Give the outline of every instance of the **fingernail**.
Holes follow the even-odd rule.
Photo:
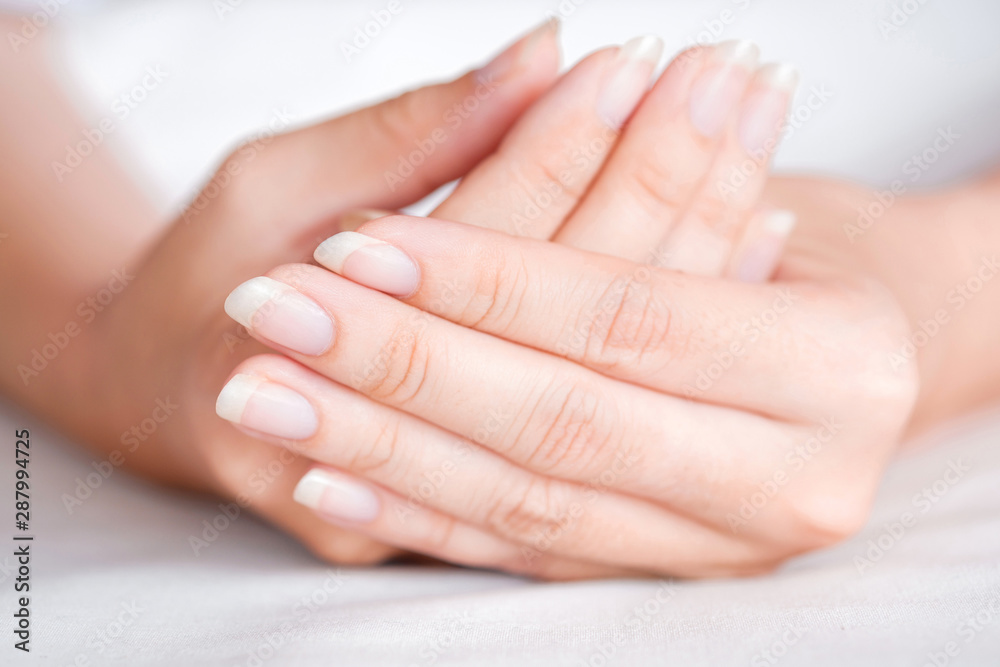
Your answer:
[[[257,277],[243,283],[231,292],[224,304],[225,312],[232,318],[256,334],[286,348],[308,355],[318,355],[327,350],[333,341],[334,327],[330,315],[314,301],[290,286],[267,277]]]
[[[312,405],[304,396],[284,385],[268,381],[260,377],[238,373],[224,386],[217,399],[216,412],[222,418],[250,429],[276,437],[293,440],[300,440],[313,436],[318,428],[318,418]]]
[[[340,231],[356,231],[356,229],[366,222],[383,217],[394,215],[394,212],[378,209],[359,209],[349,211],[342,215],[339,220],[339,227]]]
[[[742,40],[725,42],[714,46],[708,70],[702,73],[692,87],[690,103],[690,114],[692,123],[699,132],[708,137],[715,137],[721,132],[730,113],[741,97],[750,78],[751,73],[756,67],[760,49],[751,42]]]
[[[293,496],[295,501],[312,509],[318,513],[336,519],[358,523],[368,523],[377,518],[380,510],[380,502],[372,490],[346,475],[322,469],[312,469],[302,478],[294,489]]]
[[[404,252],[393,246],[363,234],[348,231],[337,234],[324,241],[314,253],[315,259],[325,267],[359,284],[396,296],[404,296],[413,293],[419,285],[419,272],[416,265]]]
[[[789,102],[793,95],[798,82],[798,72],[793,66],[782,64],[769,64],[761,67],[756,76],[757,89],[748,96],[742,106],[738,132],[740,142],[747,153],[756,154],[763,150],[773,152],[777,146],[775,140],[780,131],[786,115]]]
[[[749,244],[741,258],[737,272],[738,281],[751,283],[766,282],[771,276],[779,263],[787,239],[794,228],[798,217],[790,210],[772,210],[761,214],[766,216],[761,227],[760,236]]]
[[[554,38],[558,32],[559,26],[559,21],[553,18],[545,22],[520,39],[501,53],[476,73],[476,79],[483,83],[501,81],[531,62],[537,50],[539,44],[545,40]]]
[[[654,36],[641,36],[628,41],[619,50],[615,58],[609,65],[608,74],[597,101],[596,112],[603,122],[613,129],[620,129],[642,98],[648,88],[651,76],[659,62],[663,49],[663,41]]]

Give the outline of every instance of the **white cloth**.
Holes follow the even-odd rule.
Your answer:
[[[797,560],[775,575],[747,580],[680,583],[621,581],[553,585],[468,570],[391,567],[331,572],[292,541],[247,515],[235,520],[197,556],[188,541],[219,515],[218,503],[155,488],[115,470],[71,516],[60,499],[96,470],[84,452],[67,446],[36,420],[6,406],[0,419],[5,455],[0,456],[0,498],[13,499],[13,429],[27,427],[32,432],[33,652],[24,657],[9,646],[14,602],[12,555],[0,556],[0,663],[16,665],[478,665],[924,665],[997,665],[1000,654],[1000,417],[938,437],[940,446],[908,454],[892,467],[867,530],[845,545]],[[598,46],[650,31],[664,37],[671,52],[703,34],[718,39],[750,37],[761,43],[765,60],[789,60],[800,67],[803,77],[795,107],[803,117],[778,154],[778,168],[817,171],[884,185],[903,177],[909,190],[941,183],[979,171],[1000,156],[1000,127],[994,115],[1000,95],[1000,4],[991,0],[802,2],[798,0],[725,0],[679,3],[596,0],[509,1],[495,4],[399,0],[402,10],[348,63],[340,46],[389,2],[348,3],[163,0],[156,2],[93,2],[59,14],[56,59],[89,119],[113,118],[115,130],[106,140],[129,158],[164,212],[179,210],[236,140],[287,112],[300,124],[466,68],[551,11],[563,15],[566,62]],[[931,148],[939,130],[950,128],[961,137],[914,178],[912,156]],[[951,460],[970,466],[957,483],[942,487]],[[916,496],[936,484],[945,491],[929,508]],[[905,511],[919,519],[897,539],[895,526]],[[879,560],[859,573],[857,556]],[[145,79],[150,68],[160,67],[166,77]],[[122,95],[135,103],[120,117]]]
[[[6,454],[0,458],[0,498],[13,499],[13,431],[26,427],[31,431],[32,529],[32,654],[11,660],[14,559],[5,547],[0,562],[2,665],[54,665],[288,666],[493,665],[806,665],[813,667],[856,665],[920,667],[934,656],[957,666],[997,665],[1000,658],[1000,413],[955,428],[898,459],[887,476],[868,527],[856,538],[835,548],[798,559],[776,574],[752,579],[676,583],[623,580],[545,585],[499,574],[447,568],[396,567],[331,569],[315,560],[293,541],[249,516],[222,521],[218,502],[155,488],[117,469],[104,480],[87,454],[69,446],[36,420],[0,403],[0,426]],[[69,514],[60,497],[89,482],[93,493]],[[222,532],[196,555],[190,537],[205,537],[205,522],[217,521]],[[916,518],[901,532],[897,525],[907,511]],[[953,641],[955,657],[944,653]]]

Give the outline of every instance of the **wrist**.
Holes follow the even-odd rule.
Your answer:
[[[907,433],[914,435],[940,422],[974,410],[1000,398],[1000,360],[983,354],[994,342],[1000,327],[1000,267],[1000,234],[994,225],[983,223],[994,218],[1000,207],[995,189],[991,191],[977,185],[903,198],[887,212],[878,233],[859,248],[878,278],[892,290],[910,321],[911,331],[889,360],[894,365],[917,363],[922,387]]]

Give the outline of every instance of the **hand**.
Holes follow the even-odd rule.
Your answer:
[[[469,423],[448,422],[422,404],[414,407],[396,395],[399,356],[419,355],[436,347],[438,338],[428,334],[435,318],[396,319],[384,334],[351,320],[347,331],[360,330],[376,348],[338,352],[345,331],[325,314],[345,306],[330,301],[333,288],[317,278],[317,269],[295,265],[246,283],[227,301],[227,310],[258,338],[323,372],[333,383],[279,357],[257,357],[243,364],[218,400],[220,414],[307,455],[379,482],[382,487],[353,483],[344,472],[317,468],[299,487],[298,499],[388,542],[459,562],[552,576],[583,576],[622,567],[687,574],[756,571],[780,557],[768,551],[766,563],[737,552],[718,562],[702,562],[703,553],[677,553],[669,562],[655,561],[630,539],[615,539],[612,554],[567,540],[528,559],[520,552],[539,521],[561,521],[566,517],[544,514],[527,521],[535,498],[524,498],[527,488],[580,502],[589,494],[583,477],[537,476],[538,471],[505,462],[476,432],[508,429],[502,407],[540,399],[532,383],[516,383],[521,396],[509,396],[514,387],[458,377],[447,398],[501,395],[500,416],[481,411],[484,403],[473,401]],[[594,145],[594,137],[609,137],[607,120],[597,113],[610,68],[621,67],[622,56],[602,51],[583,61],[521,119],[493,157],[475,169],[435,215],[521,232],[586,245],[646,259],[651,257],[669,266],[680,257],[686,269],[708,275],[728,274],[739,254],[732,239],[770,237],[771,265],[752,271],[758,280],[770,274],[781,233],[748,223],[764,177],[758,172],[736,197],[722,202],[717,184],[755,149],[747,127],[759,124],[776,133],[789,95],[786,69],[769,67],[754,75],[746,47],[726,44],[722,48],[682,54],[648,95],[621,136],[605,140],[606,152],[589,161],[579,181],[565,168],[566,146]],[[643,535],[644,526],[684,526],[673,510],[636,499],[605,483],[596,517],[588,511],[587,521],[605,531],[625,524],[632,535]],[[551,284],[512,263],[508,272],[523,293],[536,294],[544,284],[572,296],[571,280],[587,278],[579,259],[574,272]],[[373,287],[404,296],[415,289],[413,271],[397,265],[401,271],[368,274]],[[554,179],[547,174],[562,174],[546,205],[536,207],[531,227],[517,227],[524,205]],[[485,348],[479,359],[483,368],[512,368],[509,348]],[[587,377],[575,376],[569,363],[570,379],[552,391],[593,398]],[[358,318],[381,302],[355,292],[345,298]],[[564,309],[532,313],[534,327],[577,311],[563,303]],[[436,387],[454,372],[424,372],[422,358],[415,373]],[[458,460],[464,483],[448,480],[446,497],[434,482],[455,473]],[[698,112],[721,105],[714,129]],[[703,94],[728,90],[728,99],[704,101]],[[632,211],[613,228],[606,224],[619,210]],[[560,429],[576,429],[572,405]],[[715,546],[741,545],[744,540],[721,537]],[[587,570],[570,559],[596,562],[604,567]],[[649,150],[663,139],[676,149],[667,151]],[[289,285],[314,296],[313,286],[324,296],[308,300]],[[443,249],[457,247],[443,235],[436,236]],[[456,297],[438,291],[443,308]],[[616,452],[632,467],[631,449]],[[714,241],[691,249],[693,237]],[[452,410],[456,401],[442,400],[438,409]],[[415,458],[410,448],[426,453],[431,462]],[[535,433],[520,437],[528,447]],[[648,275],[648,268],[628,263]]]
[[[239,360],[265,350],[225,316],[221,306],[226,294],[238,283],[280,263],[308,258],[316,242],[338,229],[337,220],[345,211],[359,207],[399,207],[413,202],[441,185],[464,174],[492,150],[506,130],[556,78],[558,55],[553,31],[546,28],[519,41],[484,71],[470,73],[450,83],[424,88],[388,102],[294,132],[251,140],[233,152],[200,196],[147,253],[129,285],[59,360],[63,369],[73,360],[78,371],[53,384],[73,400],[60,401],[51,394],[40,397],[40,407],[55,414],[65,428],[106,453],[112,448],[134,470],[160,481],[215,493],[283,527],[325,558],[343,563],[374,562],[399,551],[328,524],[292,500],[292,488],[312,463],[233,429],[215,415],[212,405],[220,387]],[[417,150],[420,164],[414,175],[399,182],[386,178]],[[149,431],[159,401],[180,406]]]

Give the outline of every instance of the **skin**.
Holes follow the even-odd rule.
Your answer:
[[[477,86],[474,75],[255,146],[254,160],[229,159],[243,168],[197,215],[182,216],[159,238],[140,203],[118,215],[147,221],[135,233],[88,263],[66,261],[75,246],[61,232],[90,202],[52,198],[51,178],[30,180],[24,199],[4,198],[11,240],[59,238],[0,248],[12,260],[0,266],[5,282],[28,276],[39,291],[5,291],[2,312],[20,325],[0,341],[0,356],[13,368],[107,278],[106,269],[124,258],[136,276],[127,290],[27,387],[15,375],[3,377],[5,392],[85,442],[101,457],[122,449],[122,434],[148,417],[158,397],[172,396],[181,408],[125,459],[125,465],[154,479],[237,499],[302,540],[321,557],[344,563],[377,562],[407,549],[463,563],[556,578],[603,576],[637,571],[702,576],[760,571],[795,553],[840,539],[862,523],[882,469],[901,438],[996,399],[1000,369],[977,353],[998,324],[995,292],[983,291],[899,373],[884,370],[886,355],[976,267],[976,256],[1000,243],[984,220],[998,209],[996,178],[923,197],[903,197],[860,241],[849,243],[843,229],[872,195],[855,186],[822,180],[772,179],[764,196],[768,203],[797,211],[800,222],[772,284],[752,286],[726,280],[728,265],[690,277],[657,267],[654,297],[625,299],[615,306],[626,315],[661,298],[668,313],[683,305],[683,322],[644,355],[638,330],[610,328],[613,358],[546,353],[540,321],[564,323],[593,301],[602,282],[640,266],[628,253],[670,240],[643,237],[641,224],[614,233],[638,241],[612,257],[588,253],[583,239],[594,225],[574,224],[572,213],[587,210],[571,197],[551,207],[526,241],[498,234],[524,200],[483,207],[478,193],[512,193],[511,158],[531,168],[554,154],[516,141],[525,122],[545,123],[544,99],[521,116],[555,81],[556,45],[545,41],[527,67],[505,82],[484,114],[470,117],[415,176],[389,192],[382,174]],[[402,527],[381,519],[367,525],[336,526],[290,500],[293,486],[317,462],[335,465],[378,489],[385,509],[405,498],[397,492],[430,464],[414,454],[379,455],[376,435],[335,417],[351,406],[384,416],[383,425],[421,424],[420,441],[430,445],[468,429],[431,397],[386,391],[392,384],[351,387],[342,363],[371,356],[373,348],[336,348],[325,358],[267,355],[220,311],[224,296],[242,280],[265,273],[300,289],[352,327],[370,325],[372,312],[405,322],[450,266],[455,265],[467,306],[433,320],[440,334],[426,341],[461,360],[475,345],[489,345],[498,385],[489,391],[520,413],[535,399],[544,410],[517,452],[510,440],[475,444],[482,475],[468,477],[501,498],[501,484],[556,488],[546,509],[471,502],[470,490],[450,485]],[[523,550],[592,474],[584,457],[529,457],[525,451],[545,447],[546,424],[560,412],[515,384],[528,367],[577,374],[616,406],[646,407],[631,426],[642,464],[630,467],[629,488],[607,487],[573,529],[529,559]],[[365,224],[360,231],[403,247],[421,266],[421,290],[401,301],[369,290],[312,265],[275,265],[304,260],[350,208],[402,206],[480,164],[435,216],[491,229],[478,229],[395,217]],[[328,437],[276,447],[221,421],[212,410],[215,394],[234,370],[262,374],[299,389],[317,405]],[[665,365],[644,367],[659,352],[675,368],[691,370],[725,343],[717,333],[784,285],[802,292],[801,310],[743,358],[707,396],[684,402]],[[806,468],[744,530],[734,533],[724,520],[727,509],[776,470],[773,453],[808,433],[828,414],[846,415],[827,462]],[[559,304],[525,300],[526,319],[473,318],[505,287],[499,267],[513,256],[523,261],[527,277],[580,285]],[[424,370],[441,392],[463,392],[472,412],[483,409],[474,378],[462,383],[429,366]],[[682,221],[692,205],[651,197],[648,216]],[[685,437],[664,430],[650,438],[656,411],[668,408]],[[87,164],[106,184],[116,184],[121,175],[96,158]],[[633,543],[611,544],[609,529],[630,526]],[[9,133],[2,140],[31,158],[31,142]],[[344,305],[351,293],[366,303],[366,317]],[[750,234],[749,205],[743,202],[738,233]],[[788,346],[824,352],[789,359]],[[933,401],[918,385],[947,388]],[[573,72],[602,65],[600,52]],[[596,207],[643,204],[597,199]],[[642,106],[624,135],[641,128]],[[387,379],[407,358],[391,359]],[[256,484],[269,466],[281,471]],[[648,544],[653,525],[663,543]],[[543,243],[553,234],[563,247]],[[581,196],[600,192],[583,186]]]

